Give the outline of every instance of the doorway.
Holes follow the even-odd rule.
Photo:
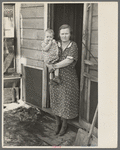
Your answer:
[[[74,40],[77,44],[78,48],[78,61],[76,65],[76,69],[79,82],[79,86],[80,85],[80,81],[81,67],[81,61],[82,45],[82,34],[83,18],[83,4],[78,3],[80,4],[75,3],[77,4],[51,4],[49,5],[48,14],[48,27],[54,30],[55,34],[54,38],[56,39],[54,40],[59,40],[58,35],[59,27],[64,24],[69,24],[71,26],[73,33],[73,42]],[[50,107],[49,92],[49,88],[47,93],[48,97],[47,103],[47,107]]]

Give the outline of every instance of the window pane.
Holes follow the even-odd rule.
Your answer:
[[[7,37],[14,37],[14,5],[4,5],[4,36]]]

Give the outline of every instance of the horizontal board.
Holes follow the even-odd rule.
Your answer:
[[[98,82],[98,78],[97,77],[92,75],[85,72],[83,73],[84,77],[85,77],[91,80],[91,81]]]
[[[31,39],[38,39],[43,40],[44,36],[44,30],[40,30],[30,29],[20,29],[23,30],[23,37],[20,37],[24,39],[24,38]]]
[[[91,52],[94,57],[98,57],[98,45],[91,45]]]
[[[44,19],[43,18],[40,18],[36,19],[23,19],[23,28],[29,28],[42,29],[44,30]]]
[[[98,57],[95,57],[95,59],[93,57],[90,57],[90,61],[92,61],[93,63],[98,63]],[[95,60],[95,59],[97,59]],[[97,62],[96,61],[97,60]]]
[[[44,66],[44,62],[43,61],[39,61],[27,58],[26,61],[26,65],[36,67],[40,68],[38,67],[43,68]]]
[[[94,44],[98,44],[98,31],[92,31],[91,36],[91,43]]]
[[[93,16],[96,15],[98,15],[98,5],[99,4],[95,3],[93,5]]]
[[[23,39],[23,45],[22,43],[21,47],[26,48],[34,49],[39,50],[41,50],[41,40],[28,40],[30,39],[26,40],[28,39]]]
[[[33,2],[35,3],[23,3],[22,2],[21,7],[33,7],[44,6],[44,4],[43,3],[39,3]]]
[[[92,70],[90,70],[90,75],[95,76],[93,77],[98,77],[98,71]]]
[[[28,58],[36,60],[43,60],[43,56],[42,51],[34,50],[29,49],[25,49],[21,48],[23,49],[20,51],[22,51],[22,55],[24,58]]]
[[[90,66],[90,70],[93,70],[98,71],[98,65],[93,65],[95,66]]]
[[[22,8],[21,10],[22,18],[28,18],[35,17],[33,18],[40,17],[44,17],[44,7],[30,7],[26,8]]]
[[[98,16],[93,16],[92,19],[92,29],[97,30],[98,28]]]

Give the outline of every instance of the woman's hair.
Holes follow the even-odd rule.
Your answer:
[[[48,28],[48,29],[45,30],[45,34],[47,32],[53,35],[54,38],[54,31],[53,30]]]
[[[68,28],[70,32],[70,36],[71,34],[70,39],[72,39],[72,31],[71,27],[67,24],[64,24],[60,26],[59,29],[58,37],[60,40],[60,30],[65,29],[67,29]]]

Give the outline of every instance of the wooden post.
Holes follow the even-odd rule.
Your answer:
[[[90,89],[91,85],[91,81],[92,80],[88,79],[88,88],[87,101],[87,120],[89,123],[90,110],[90,91],[91,87]]]
[[[22,65],[22,101],[23,99],[26,103],[26,79],[25,68],[23,64]]]
[[[46,103],[47,99],[46,101],[47,97],[47,68],[45,64],[44,62],[43,74],[42,78],[43,77],[42,81],[43,80],[42,84],[43,82],[42,89],[42,108],[46,108]]]
[[[87,113],[86,118],[89,123],[89,116],[90,102],[90,97],[89,99],[90,92],[89,94],[90,90],[90,79],[89,81],[86,77],[85,86],[86,89],[85,90],[85,94],[86,108],[87,106],[86,113]],[[88,9],[89,13],[88,26],[88,32],[87,45],[87,49],[90,50],[91,46],[91,35],[92,21],[92,4],[89,5],[89,11]],[[90,54],[87,50],[87,60],[91,59],[90,58]],[[87,73],[89,73],[89,65],[87,65],[86,70]]]
[[[16,29],[15,27],[16,33],[16,37],[15,35],[16,39],[16,43],[17,41],[16,46],[16,69],[17,73],[21,73],[21,69],[20,58],[20,8],[21,4],[18,2],[16,3],[15,4],[15,21],[16,27],[15,25]]]
[[[84,83],[84,75],[83,77],[84,69],[84,62],[86,50],[85,46],[82,44],[82,53],[81,60],[82,58],[81,65],[81,75],[80,80],[81,78],[80,83],[80,102],[79,117],[79,122],[81,118],[82,113],[81,115],[82,112],[81,109],[84,109],[82,107],[84,106],[81,106],[82,102],[83,87]],[[83,20],[83,36],[85,34],[85,31],[87,27],[88,17],[87,8],[88,4],[86,2],[84,5]],[[82,38],[82,43],[84,43],[86,45],[87,40],[85,36],[85,38],[83,37]]]

